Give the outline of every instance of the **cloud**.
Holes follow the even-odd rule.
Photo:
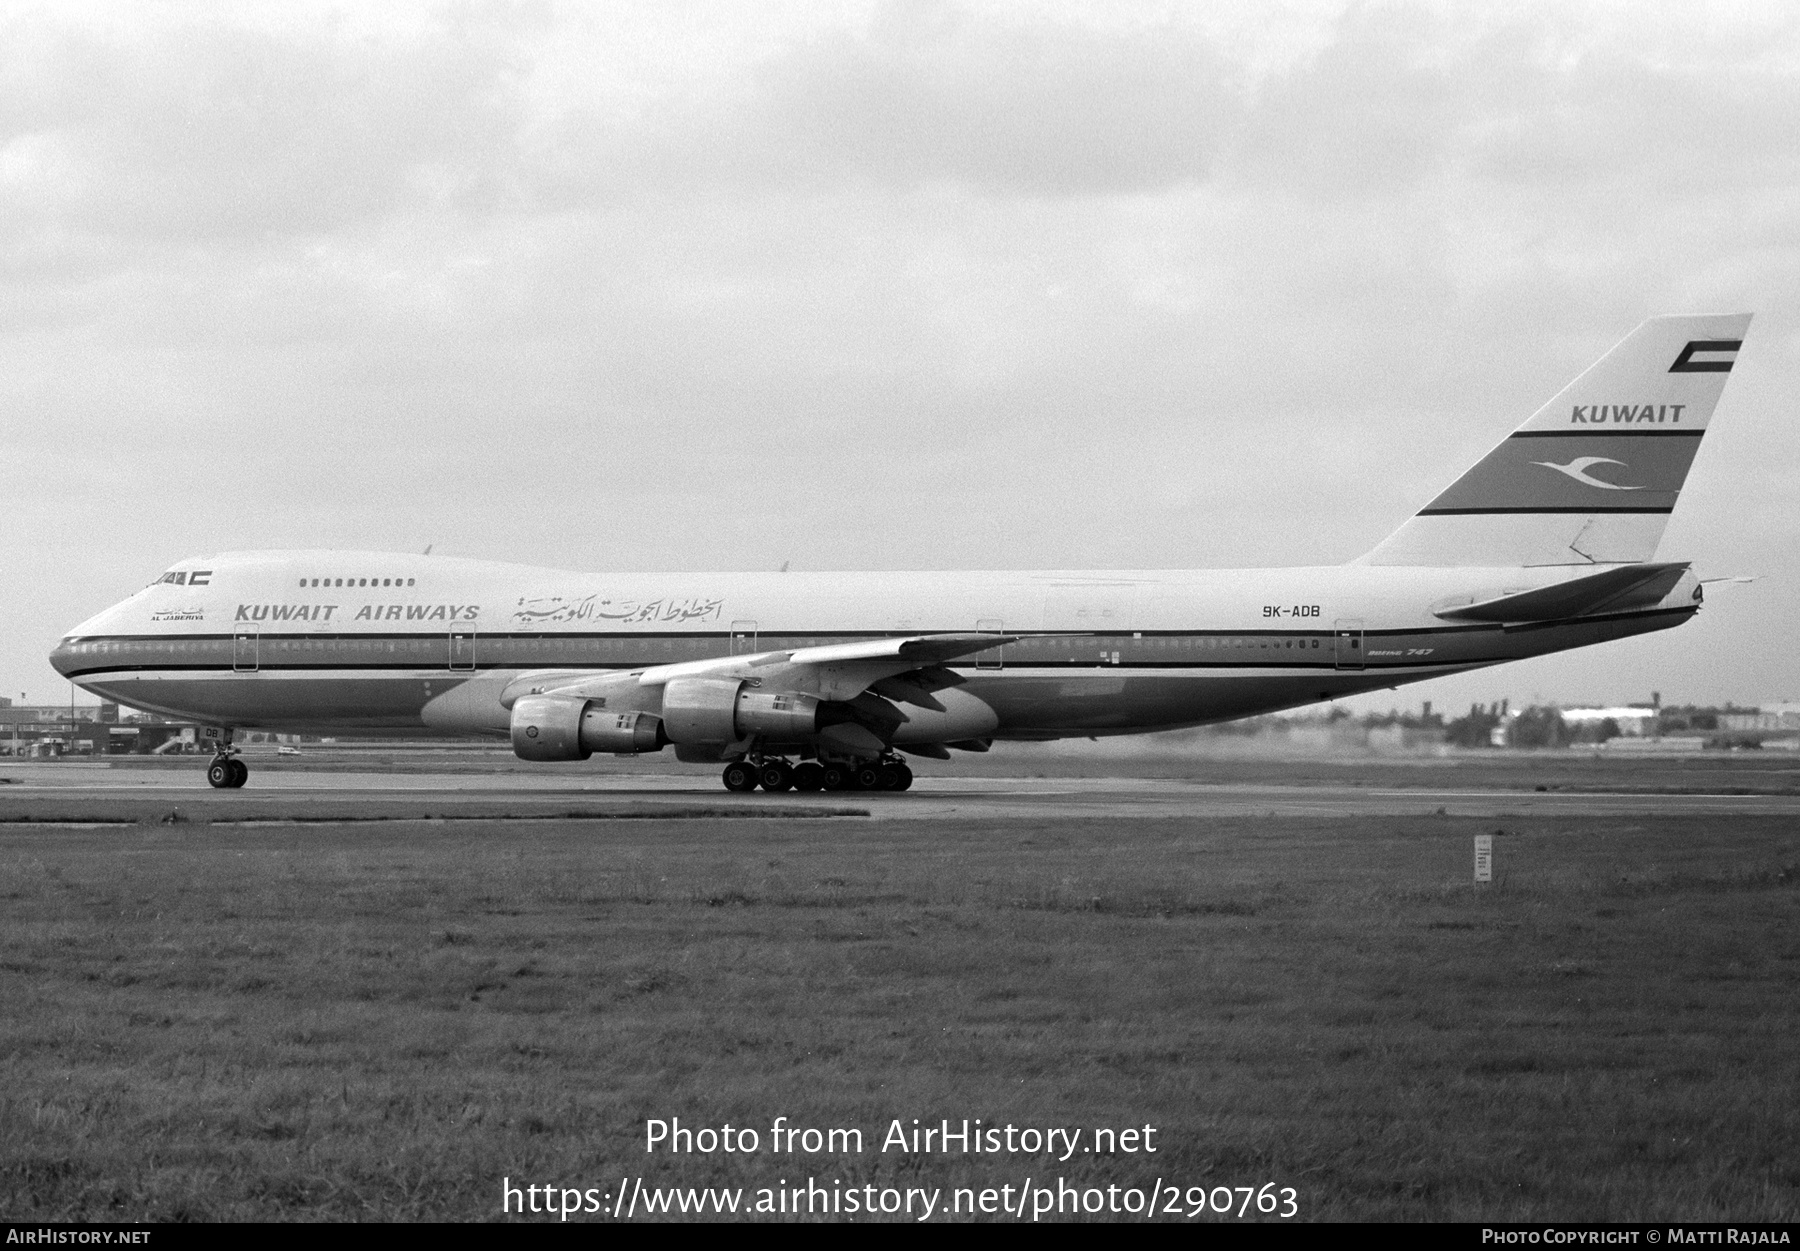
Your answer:
[[[417,547],[577,566],[1173,565],[1344,560],[1371,544],[1646,314],[1693,308],[1760,308],[1720,429],[1694,472],[1689,550],[1744,568],[1746,546],[1787,536],[1785,488],[1800,464],[1777,414],[1800,369],[1789,293],[1800,280],[1795,20],[1782,9],[1668,10],[1648,21],[1606,6],[1213,5],[1155,11],[1039,5],[420,6],[34,9],[0,27],[0,414],[9,452],[0,480],[18,509],[115,508],[124,516],[211,519],[121,526],[102,563],[126,584],[41,582],[0,666],[39,672],[47,637],[198,544]],[[99,568],[91,534],[10,539],[54,546],[63,568]]]
[[[446,206],[468,214],[503,196],[518,105],[506,89],[515,68],[504,45],[474,41],[453,23],[435,24],[396,43],[330,28],[275,32],[236,25],[218,18],[100,29],[16,21],[0,80],[0,203],[14,220],[65,236],[212,247],[289,235],[324,235],[397,213]]]
[[[1145,193],[1206,179],[1221,134],[1235,119],[1239,106],[1226,81],[1231,67],[1207,45],[1170,23],[1142,29],[1098,30],[1057,22],[1004,22],[969,13],[941,25],[889,22],[861,33],[834,32],[759,66],[752,125],[776,137],[819,177],[863,179],[903,186],[947,181],[988,193],[1048,196]]]

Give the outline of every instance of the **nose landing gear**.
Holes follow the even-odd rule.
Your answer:
[[[246,765],[234,754],[222,752],[210,763],[206,774],[209,785],[216,789],[230,789],[241,788],[248,779],[249,771]]]

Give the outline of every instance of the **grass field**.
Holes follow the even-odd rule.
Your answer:
[[[502,1180],[607,1188],[619,1179],[758,1187],[797,1179],[943,1187],[1038,1183],[1294,1186],[1303,1219],[1800,1219],[1800,828],[1789,818],[1483,821],[1419,818],[1004,822],[822,820],[501,822],[261,827],[151,824],[103,829],[0,827],[0,1210],[7,1219],[498,1218]],[[1156,1126],[1155,1156],[914,1156],[876,1150],[890,1119],[1044,1126]],[[861,1128],[868,1149],[850,1156],[645,1155],[646,1119],[761,1128],[780,1116],[799,1126]],[[1470,836],[1497,830],[1495,885],[1470,885]]]

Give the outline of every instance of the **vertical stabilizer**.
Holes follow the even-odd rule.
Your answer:
[[[1358,563],[1387,565],[1535,566],[1646,561],[1652,558],[1750,322],[1750,314],[1658,317],[1646,322],[1570,384],[1472,468]]]

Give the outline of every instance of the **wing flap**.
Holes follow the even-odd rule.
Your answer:
[[[910,704],[937,712],[946,712],[945,705],[935,697],[934,692],[964,683],[965,679],[951,670],[937,665],[908,671],[878,680],[868,688],[873,692],[892,701]]]

